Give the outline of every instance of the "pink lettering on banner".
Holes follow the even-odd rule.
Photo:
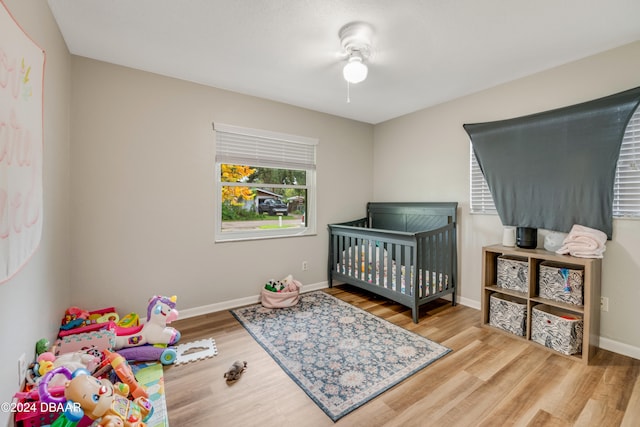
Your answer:
[[[0,283],[9,279],[28,261],[40,242],[43,221],[42,212],[43,114],[44,52],[29,38],[11,16],[4,3],[0,2]]]
[[[0,165],[5,164],[8,166],[14,165],[22,167],[31,165],[32,161],[32,155],[30,131],[24,128],[19,124],[15,110],[10,111],[10,118],[8,123],[0,118]]]
[[[16,66],[16,59],[10,60],[2,48],[0,48],[0,89],[9,89],[11,96],[15,99],[17,99],[19,95],[20,80],[18,74],[18,70]]]
[[[22,127],[18,122],[17,115],[11,110],[9,123],[0,119],[0,171],[6,168],[24,168],[24,176],[29,178],[23,182],[29,184],[22,187],[12,188],[11,194],[0,176],[0,240],[10,237],[9,230],[19,234],[23,228],[28,228],[36,224],[40,216],[41,204],[35,199],[36,187],[38,183],[38,171],[33,160],[33,153],[30,134],[29,130]]]

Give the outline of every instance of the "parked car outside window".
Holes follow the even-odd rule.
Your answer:
[[[258,209],[259,214],[267,213],[267,214],[272,216],[279,215],[287,215],[288,211],[287,205],[281,201],[273,198],[267,198],[263,202],[259,204]]]

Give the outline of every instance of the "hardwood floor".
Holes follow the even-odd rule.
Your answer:
[[[640,426],[640,361],[600,349],[591,366],[585,366],[539,347],[480,326],[480,311],[460,305],[453,307],[447,301],[436,301],[422,309],[420,324],[413,324],[409,309],[349,286],[339,286],[324,291],[450,348],[454,351],[335,423],[339,426],[563,426]],[[227,311],[174,322],[174,326],[182,332],[182,342],[213,337],[220,353],[213,358],[185,365],[165,367],[165,387],[170,426],[262,427],[281,426],[330,426],[334,424],[324,413],[288,376]],[[248,369],[237,383],[228,386],[222,376],[235,360],[247,361]]]

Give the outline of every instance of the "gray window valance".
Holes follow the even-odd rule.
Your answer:
[[[622,139],[629,120],[640,102],[640,87],[623,92],[580,104],[522,117],[494,122],[463,125],[471,139],[475,156],[487,182],[503,225],[537,228],[568,232],[575,223],[604,231],[610,240],[612,233],[613,182]]]

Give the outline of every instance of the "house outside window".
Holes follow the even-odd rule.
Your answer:
[[[216,187],[216,242],[311,235],[316,233],[315,183],[317,139],[214,123],[216,147],[215,165]]]
[[[614,190],[613,213],[614,218],[640,218],[640,109],[638,107],[631,118],[626,128],[621,147],[615,175]],[[480,214],[497,214],[489,189],[475,157],[471,143],[470,144],[470,163],[471,213]]]

